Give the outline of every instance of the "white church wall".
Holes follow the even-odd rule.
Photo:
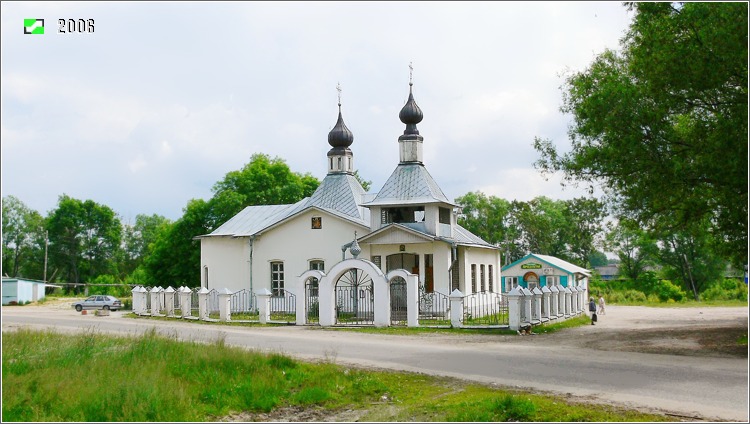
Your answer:
[[[297,293],[298,277],[310,268],[310,260],[323,260],[326,271],[342,260],[341,246],[353,240],[355,230],[359,237],[368,230],[363,227],[326,213],[316,210],[309,210],[262,234],[256,241],[253,258],[253,280],[254,290],[265,288],[271,291],[271,263],[278,261],[284,263],[284,289]],[[321,229],[312,229],[312,217],[321,217]],[[369,258],[369,253],[364,245],[360,258]],[[347,250],[347,258],[352,257]]]
[[[464,294],[468,294],[485,291],[489,291],[490,266],[492,266],[492,273],[493,292],[500,292],[500,261],[499,252],[494,249],[471,247],[465,247],[459,249],[463,267],[461,268],[463,279],[462,284],[460,289]],[[476,286],[474,291],[472,287],[472,272],[475,273]],[[482,265],[484,268],[484,280],[482,280]],[[472,265],[474,265],[474,271],[472,271]]]
[[[200,272],[201,286],[210,290],[215,289],[228,288],[232,291],[237,291],[241,289],[250,289],[250,274],[249,261],[250,249],[248,243],[249,238],[243,237],[239,238],[225,237],[207,237],[201,239],[201,267]],[[169,285],[175,285],[177,282],[164,282]]]

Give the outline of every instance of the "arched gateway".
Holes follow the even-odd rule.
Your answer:
[[[408,320],[410,326],[416,326],[418,313],[416,300],[418,287],[418,277],[403,270],[391,271],[387,276],[371,261],[359,259],[347,259],[333,266],[327,273],[315,270],[307,271],[299,277],[298,294],[305,299],[297,309],[297,324],[315,323],[315,319],[311,315],[316,307],[318,311],[318,322],[321,326],[344,325],[364,325],[387,326],[391,325],[391,281],[406,281],[405,296],[409,316],[413,314],[415,318]],[[317,292],[311,291],[310,282],[314,279],[318,280]],[[413,304],[413,309],[408,307]]]

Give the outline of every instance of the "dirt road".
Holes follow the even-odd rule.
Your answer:
[[[101,332],[135,334],[151,328],[186,339],[211,341],[224,336],[226,343],[259,350],[278,351],[305,359],[334,359],[341,364],[394,369],[455,377],[485,383],[561,394],[591,402],[615,404],[647,411],[664,412],[705,421],[748,421],[748,377],[747,346],[738,346],[737,338],[748,331],[748,308],[656,308],[608,306],[607,311],[594,326],[584,326],[544,335],[491,335],[428,333],[405,336],[371,334],[304,327],[243,327],[192,323],[176,320],[130,319],[117,312],[108,317],[83,316],[73,311],[68,304],[57,307],[53,305],[2,308],[3,331],[26,326],[72,331],[94,328]]]

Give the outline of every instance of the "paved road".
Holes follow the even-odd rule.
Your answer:
[[[305,359],[329,359],[341,364],[350,364],[449,376],[486,383],[573,395],[593,402],[612,403],[647,411],[652,410],[694,417],[704,421],[748,421],[748,359],[691,357],[627,352],[605,352],[563,343],[544,343],[546,335],[495,337],[455,337],[443,335],[392,336],[296,327],[244,327],[193,323],[176,320],[171,321],[126,318],[118,311],[107,317],[84,316],[73,311],[26,306],[2,308],[2,331],[25,326],[75,332],[94,329],[103,333],[138,334],[155,327],[159,332],[185,339],[210,342],[220,337],[228,344],[266,351],[275,351]]]

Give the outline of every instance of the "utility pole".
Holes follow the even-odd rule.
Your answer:
[[[48,251],[48,230],[45,230],[45,250],[44,265],[43,280],[46,284],[47,280],[47,271]]]

